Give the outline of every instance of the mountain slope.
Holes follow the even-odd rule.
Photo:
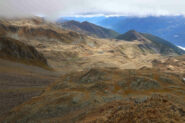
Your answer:
[[[44,41],[53,41],[53,40],[65,43],[71,43],[76,41],[77,42],[84,41],[82,40],[86,37],[84,35],[77,33],[73,31],[64,30],[60,28],[58,24],[48,22],[42,19],[42,18],[37,17],[35,18],[27,18],[9,19],[0,19],[0,35],[1,35],[13,38],[19,40],[27,42],[31,40]]]
[[[36,97],[13,109],[3,117],[0,118],[0,121],[9,122],[17,121],[18,122],[70,122],[74,122],[81,121],[82,123],[103,122],[118,123],[125,120],[125,122],[128,121],[133,122],[138,120],[142,122],[142,120],[149,122],[154,120],[158,122],[169,121],[173,121],[178,119],[179,123],[185,120],[184,114],[185,110],[184,106],[185,102],[184,101],[185,85],[181,77],[175,74],[171,74],[152,69],[128,70],[123,70],[112,68],[93,68],[93,69],[77,72],[75,72],[64,75],[54,83],[49,86],[41,95]],[[108,107],[103,109],[101,108],[109,104],[113,104]],[[119,104],[117,107],[111,106],[115,104]],[[95,109],[95,113],[91,112]],[[124,102],[125,106],[121,104]],[[118,101],[121,103],[115,103]],[[90,116],[89,113],[93,113]],[[174,117],[169,117],[171,115]]]
[[[61,23],[62,27],[66,29],[68,29],[82,33],[89,35],[91,35],[92,37],[92,35],[96,36],[100,38],[113,38],[117,36],[118,35],[120,34],[112,30],[104,28],[88,22],[86,21],[81,23],[76,21],[66,21],[68,22]]]
[[[129,31],[123,34],[118,36],[117,39],[121,40],[132,41],[142,41],[144,42],[142,46],[141,47],[150,49],[155,52],[157,52],[164,55],[178,54],[179,55],[185,54],[185,51],[176,46],[169,42],[156,36],[150,34],[142,33],[137,32],[133,30]]]
[[[14,107],[19,105],[32,98],[32,97],[39,96],[49,84],[53,82],[59,77],[58,73],[55,72],[50,70],[44,69],[39,66],[31,65],[29,65],[34,63],[25,64],[18,62],[7,60],[0,58],[0,106],[0,116],[5,113],[12,109]]]
[[[75,20],[80,22],[85,21],[87,21],[103,27],[111,29],[116,31],[120,33],[124,33],[128,31],[133,29],[139,32],[144,32],[152,34],[163,38],[164,39],[168,40],[175,45],[185,47],[185,22],[185,17],[183,16],[160,16],[154,17],[156,16],[142,17],[132,17],[128,16],[112,17],[107,17],[101,16],[99,17],[87,17],[89,18],[81,17],[65,17],[65,19],[70,20]]]
[[[0,37],[0,58],[16,61],[20,62],[27,63],[40,66],[42,67],[46,66],[44,67],[48,66],[47,60],[46,59],[43,55],[43,54],[38,52],[34,47],[23,43],[17,40],[10,38],[4,37]]]
[[[185,55],[180,55],[182,56],[172,57],[166,59],[160,60],[162,59],[156,59],[152,61],[153,66],[154,68],[158,67],[161,71],[164,71],[176,73],[184,73],[185,76]]]
[[[47,59],[48,63],[56,72],[45,70],[38,67],[17,63],[13,61],[5,61],[0,59],[0,100],[0,113],[7,113],[0,116],[0,122],[4,123],[15,122],[21,123],[28,122],[79,122],[98,122],[102,123],[131,122],[184,122],[185,114],[185,90],[184,57],[172,57],[171,58],[165,55],[178,55],[169,44],[162,40],[155,37],[150,36],[132,30],[122,37],[128,41],[122,40],[97,38],[90,36],[86,36],[77,32],[62,29],[56,24],[52,24],[39,19],[22,19],[20,20],[8,20],[0,23],[0,34],[5,36],[11,42],[18,42],[13,45],[5,45],[6,47],[3,51],[9,56],[16,56],[14,57],[20,56],[24,59],[28,59],[31,52],[27,46],[33,47]],[[9,44],[8,41],[4,43]],[[61,77],[57,79],[58,75]]]
[[[18,40],[26,44],[28,44],[36,48],[39,52],[43,54],[47,60],[49,65],[54,69],[63,73],[71,71],[82,70],[91,68],[95,66],[103,67],[107,66],[111,67],[128,68],[139,68],[143,66],[151,66],[152,64],[146,61],[150,61],[154,58],[160,57],[160,54],[152,54],[144,49],[140,49],[137,42],[118,42],[114,39],[103,39],[97,38],[90,36],[86,36],[77,32],[62,29],[59,25],[52,23],[48,23],[47,21],[37,18],[35,19],[29,18],[27,19],[15,19],[11,20],[11,19],[0,21],[0,32],[7,37]],[[143,64],[137,64],[141,62],[141,60]]]
[[[157,45],[152,44],[151,41],[142,36],[136,32],[137,36],[135,37],[136,41],[121,41],[119,42],[114,39],[103,39],[97,38],[90,36],[86,36],[77,32],[66,30],[59,27],[60,25],[49,23],[39,19],[21,19],[17,20],[6,20],[0,23],[0,31],[4,32],[6,36],[11,38],[16,39],[25,43],[33,46],[40,52],[44,55],[48,62],[49,66],[56,70],[61,72],[65,72],[88,69],[95,66],[102,67],[116,67],[124,69],[136,69],[146,66],[151,67],[152,65],[151,61],[155,58],[163,57],[160,52],[161,49],[157,47]],[[167,54],[178,55],[170,50],[171,51],[166,53]],[[139,36],[140,38],[136,37]]]
[[[163,39],[156,36],[150,34],[142,33],[143,36],[153,42],[161,48],[161,52],[160,50],[161,53],[168,51],[166,50],[171,50],[168,48],[170,48],[175,52],[180,55],[185,54],[185,51],[171,43]]]

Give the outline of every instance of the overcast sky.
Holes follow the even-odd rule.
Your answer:
[[[146,16],[151,15],[155,16],[166,15],[185,15],[185,0],[0,0],[0,16],[10,17],[31,16],[31,15],[44,16],[50,19],[54,20],[62,16],[71,16],[75,15],[92,16],[99,15],[113,16],[117,15],[130,16]]]

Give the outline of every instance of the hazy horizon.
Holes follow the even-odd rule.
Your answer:
[[[82,16],[86,17],[99,16],[108,16],[106,17],[115,16],[135,16],[139,17],[152,16],[177,16],[181,15],[184,16],[185,14],[185,1],[166,0],[160,1],[162,0],[128,0],[130,1],[120,0],[109,1],[103,0],[67,0],[69,1],[61,0],[30,0],[32,1],[26,0],[1,0],[0,3],[0,16],[3,17],[21,17],[40,16],[44,17],[50,20],[56,20],[60,17],[65,16]]]

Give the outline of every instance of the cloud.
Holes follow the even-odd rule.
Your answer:
[[[184,50],[185,52],[185,48],[184,47],[178,46],[180,48]]]
[[[99,15],[112,16],[116,15],[118,16],[122,15],[127,16],[146,16],[151,15],[155,16],[166,15],[185,15],[185,1],[183,0],[0,0],[0,16],[11,17],[15,17],[30,16],[37,15],[44,16],[50,19],[55,19],[59,17],[60,16],[71,16],[75,15],[90,16]]]

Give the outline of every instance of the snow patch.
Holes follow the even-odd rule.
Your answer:
[[[185,47],[177,46],[180,48],[184,50],[185,50]]]

